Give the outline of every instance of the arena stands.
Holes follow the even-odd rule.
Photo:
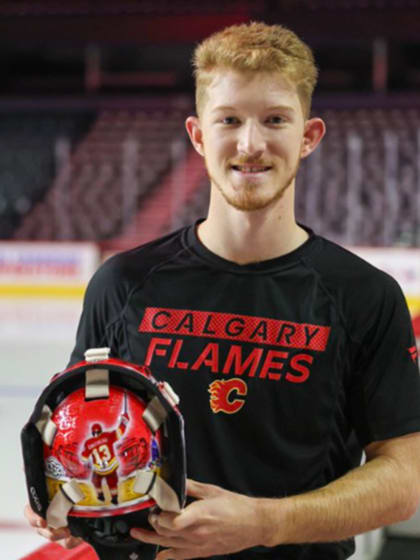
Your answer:
[[[55,167],[54,148],[57,139],[65,137],[70,145],[75,144],[89,125],[92,117],[88,112],[66,115],[65,113],[20,111],[1,115],[0,138],[0,238],[11,238],[22,217],[30,212],[35,204],[44,197],[54,178],[56,171]]]
[[[183,101],[175,98],[165,106],[154,103],[152,108],[146,104],[143,109],[116,109],[99,111],[88,132],[74,150],[68,149],[63,141],[56,147],[61,154],[61,165],[46,196],[27,215],[14,235],[14,239],[57,240],[101,240],[120,234],[125,226],[129,224],[146,193],[156,186],[171,166],[171,145],[180,137],[186,112]]]
[[[183,126],[184,117],[193,110],[192,99],[174,96],[171,101],[161,105],[151,100],[135,108],[116,108],[99,110],[94,118],[75,116],[57,122],[51,117],[48,124],[24,116],[25,124],[18,128],[15,120],[9,120],[14,132],[0,157],[15,167],[15,172],[5,171],[11,188],[3,191],[0,209],[5,214],[7,208],[25,215],[17,230],[10,226],[8,231],[13,239],[56,240],[109,240],[121,238],[132,225],[138,212],[142,212],[142,218],[135,228],[137,238],[150,231],[141,232],[144,222],[144,203],[166,183],[166,190],[151,220],[161,228],[153,234],[162,234],[204,215],[208,200],[208,181],[203,172],[196,174],[187,165],[185,173],[170,181],[172,190],[168,191],[168,177],[192,150],[187,141]],[[420,108],[395,107],[371,109],[352,107],[313,110],[327,122],[327,134],[317,151],[309,158],[303,161],[297,177],[297,212],[299,219],[327,237],[349,245],[390,246],[414,246],[419,242],[420,216],[419,184],[420,170]],[[33,140],[43,127],[45,141],[34,144]],[[54,149],[59,168],[54,178]],[[83,137],[79,134],[88,121],[90,127]],[[17,176],[12,173],[20,173],[20,188],[16,189]],[[189,204],[184,203],[187,190]]]

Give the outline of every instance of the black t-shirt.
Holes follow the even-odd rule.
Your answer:
[[[310,232],[309,240],[292,252],[278,258],[241,266],[210,253],[198,240],[194,225],[132,250],[115,255],[101,266],[89,283],[71,364],[81,360],[87,348],[109,346],[113,356],[136,363],[148,364],[156,378],[168,381],[181,398],[180,409],[185,417],[188,477],[252,496],[281,498],[321,487],[360,464],[362,448],[370,442],[420,431],[420,389],[418,368],[408,349],[416,345],[403,293],[394,279],[339,246]],[[231,557],[285,559],[345,559],[353,552],[353,540],[343,542],[254,549]]]

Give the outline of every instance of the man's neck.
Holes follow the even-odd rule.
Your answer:
[[[263,261],[282,256],[296,249],[308,239],[308,233],[296,223],[293,208],[293,193],[290,192],[281,200],[270,208],[248,212],[238,210],[226,204],[220,204],[211,202],[207,219],[199,225],[198,232],[199,239],[210,251],[223,258],[239,264],[244,264]]]

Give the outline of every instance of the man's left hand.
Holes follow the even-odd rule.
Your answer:
[[[151,531],[144,529],[132,529],[131,536],[143,542],[155,544],[165,548],[157,555],[156,560],[180,560],[213,556],[237,552],[244,549],[263,544],[264,540],[264,524],[257,510],[258,500],[228,491],[216,486],[187,480],[187,494],[197,499],[178,514],[163,512],[157,515],[151,514],[149,520],[155,531]]]

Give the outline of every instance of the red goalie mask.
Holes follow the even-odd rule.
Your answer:
[[[130,554],[137,551],[139,544],[129,536],[130,527],[147,526],[147,516],[151,507],[177,512],[183,507],[185,491],[185,451],[182,418],[177,408],[177,398],[167,383],[158,383],[147,368],[107,358],[100,349],[87,352],[87,361],[82,362],[55,376],[38,401],[30,420],[22,432],[22,439],[26,474],[31,505],[53,527],[69,526],[72,534],[82,537],[93,545],[101,558],[112,558],[123,549]]]
[[[89,516],[93,517],[124,513],[149,506],[154,502],[149,497],[134,490],[136,471],[155,473],[160,476],[162,438],[160,429],[153,433],[143,416],[147,408],[147,404],[131,392],[111,385],[107,398],[85,400],[85,388],[78,389],[63,399],[49,419],[57,428],[51,447],[44,442],[44,454],[47,489],[51,501],[61,485],[75,478],[83,494],[83,499],[73,506],[68,515],[75,516]]]

